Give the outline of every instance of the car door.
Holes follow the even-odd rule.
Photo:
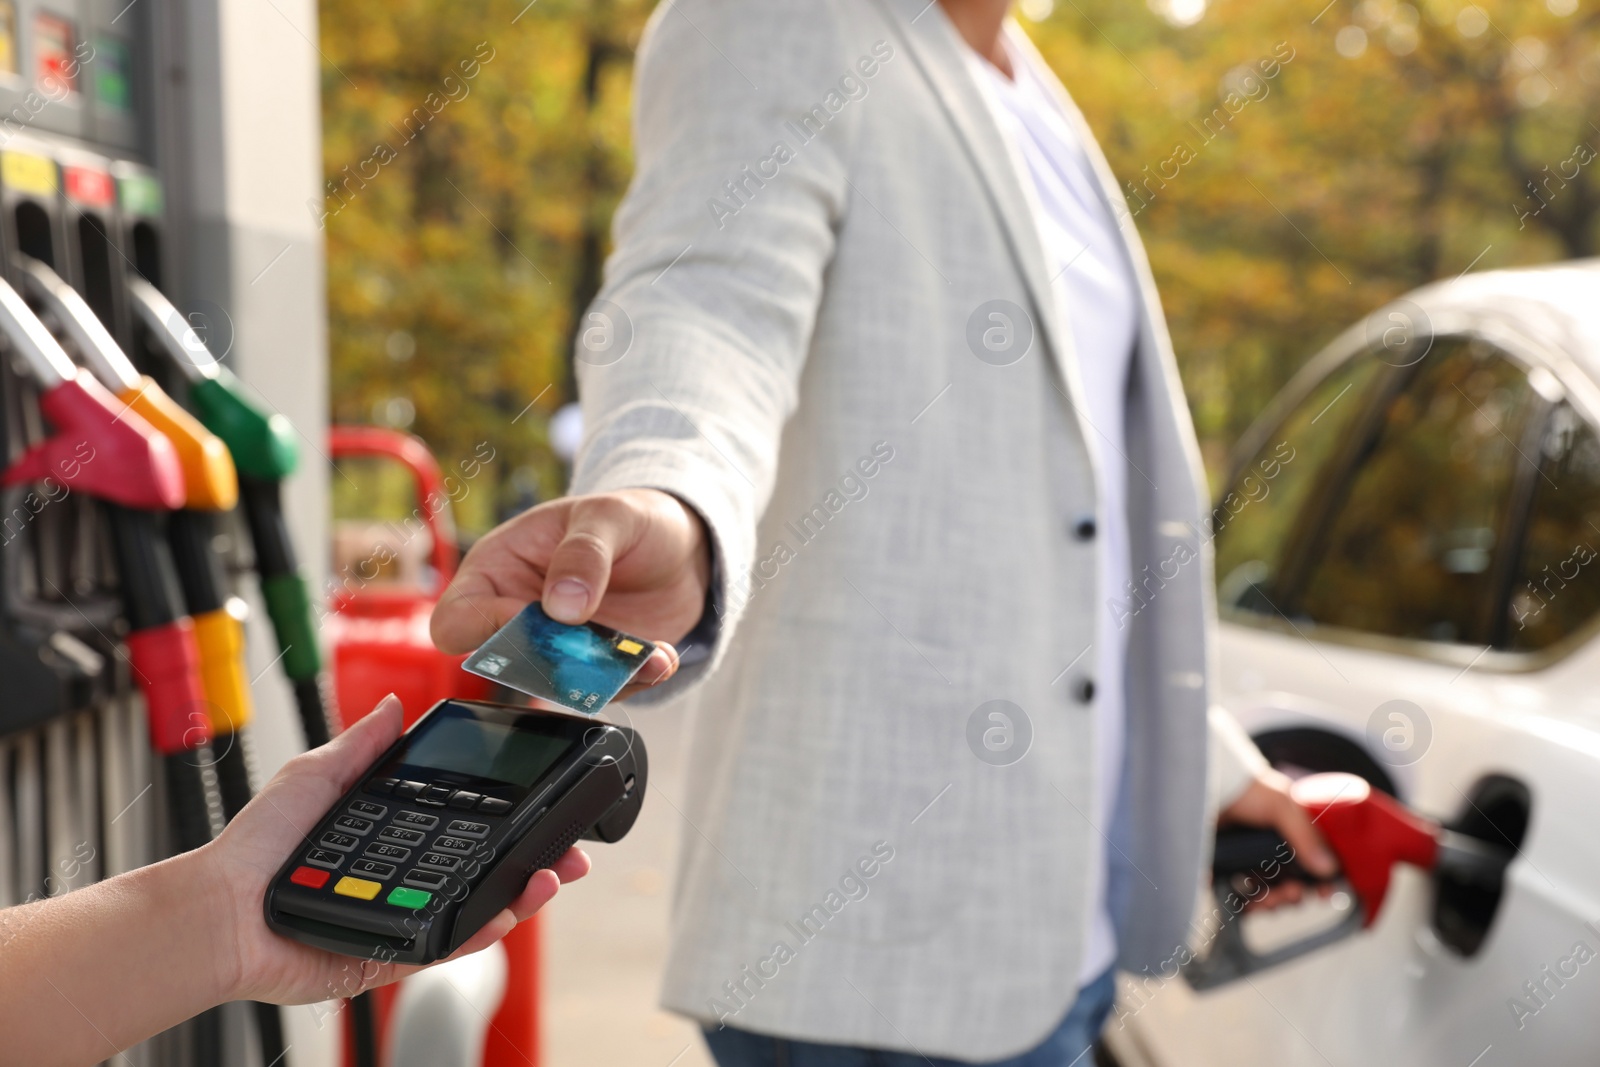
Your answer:
[[[1133,976],[1111,1024],[1127,1061],[1160,1064],[1471,1065],[1590,1062],[1593,1042],[1581,1035],[1600,1007],[1600,964],[1587,965],[1600,937],[1583,923],[1600,916],[1596,847],[1582,830],[1584,810],[1600,810],[1599,661],[1591,634],[1599,603],[1600,495],[1600,443],[1553,375],[1517,352],[1473,336],[1436,338],[1424,357],[1404,360],[1381,348],[1342,361],[1263,421],[1213,518],[1223,632],[1219,697],[1286,770],[1356,770],[1416,808],[1485,838],[1522,849],[1498,893],[1440,884],[1416,870],[1401,869],[1376,926],[1276,969],[1197,995],[1180,980]],[[1245,919],[1253,928],[1331,921],[1332,904],[1318,903],[1293,914]]]

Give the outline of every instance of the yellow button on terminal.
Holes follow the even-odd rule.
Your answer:
[[[364,900],[373,900],[382,888],[380,882],[345,876],[335,885],[334,890],[336,894],[353,897]]]

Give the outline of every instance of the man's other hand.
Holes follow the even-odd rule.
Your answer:
[[[654,489],[633,489],[550,501],[502,524],[476,542],[432,613],[431,635],[438,648],[453,655],[473,650],[532,601],[539,601],[550,618],[572,625],[593,620],[661,644],[625,693],[664,681],[678,669],[678,654],[671,644],[693,629],[703,613],[711,570],[709,538],[699,515],[673,495]]]

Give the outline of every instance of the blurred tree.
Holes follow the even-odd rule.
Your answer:
[[[1375,306],[1425,282],[1461,272],[1594,254],[1600,210],[1593,163],[1600,151],[1600,12],[1577,13],[1577,0],[1442,0],[1264,4],[1250,0],[1151,0],[1150,6],[1101,0],[1034,0],[1022,7],[1041,18],[1028,27],[1087,115],[1121,180],[1152,260],[1211,474],[1219,475],[1228,448],[1283,383],[1323,344]]]
[[[576,308],[586,305],[598,283],[608,219],[628,176],[628,62],[650,5],[635,0],[500,2],[465,6],[433,0],[402,0],[381,6],[329,0],[320,6],[326,198],[307,209],[326,226],[334,420],[394,425],[423,436],[448,470],[487,441],[496,454],[457,511],[462,527],[478,533],[492,524],[503,504],[531,484],[546,498],[562,489],[563,473],[546,440],[547,415],[571,396],[568,350]]]
[[[1600,12],[1578,12],[1578,0],[1337,0],[1288,5],[1245,0],[1023,0],[1024,24],[1079,101],[1121,180],[1156,271],[1209,468],[1216,477],[1230,445],[1293,372],[1339,331],[1383,302],[1432,279],[1473,270],[1592,254],[1596,250],[1600,187],[1594,175],[1600,130]],[[335,419],[400,424],[426,438],[447,466],[487,440],[496,450],[492,491],[469,497],[461,522],[480,531],[521,486],[557,493],[563,475],[546,439],[546,416],[570,395],[570,350],[577,314],[598,286],[611,213],[628,177],[628,65],[651,0],[509,0],[465,7],[424,0],[375,6],[328,0],[321,7],[327,200],[307,210],[326,213]]]

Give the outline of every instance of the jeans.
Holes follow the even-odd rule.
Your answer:
[[[830,1045],[766,1036],[726,1026],[704,1030],[705,1039],[718,1067],[927,1067],[963,1067],[964,1061],[927,1057],[915,1053]],[[1115,1000],[1114,973],[1110,968],[1099,977],[1083,987],[1056,1030],[1031,1051],[1001,1061],[986,1061],[985,1067],[1091,1067],[1093,1060],[1092,1048]]]

